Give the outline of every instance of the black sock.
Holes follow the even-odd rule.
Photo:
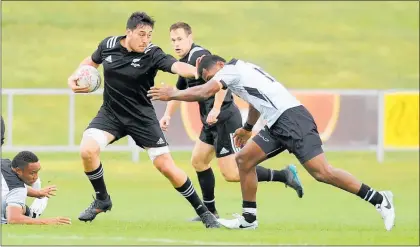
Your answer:
[[[210,212],[214,213],[216,212],[215,201],[214,191],[215,187],[215,179],[214,174],[211,167],[208,169],[197,173],[198,178],[202,193],[203,198],[203,202],[209,210]]]
[[[198,215],[200,215],[207,211],[208,211],[207,207],[203,204],[196,192],[193,185],[188,177],[186,181],[181,187],[175,189],[183,196],[188,200],[195,210]]]
[[[364,184],[363,183],[358,193],[357,194],[358,196],[366,201],[370,202],[373,205],[381,204],[383,200],[383,196],[375,190]]]
[[[94,189],[96,194],[96,198],[100,200],[104,200],[108,198],[108,195],[106,187],[103,176],[103,168],[101,162],[100,165],[96,170],[89,172],[85,172],[85,173],[89,179]]]
[[[279,170],[281,171],[276,170],[268,169],[258,165],[257,167],[256,165],[256,170],[257,174],[258,182],[266,181],[270,181],[285,182],[287,181],[286,171],[284,170]]]
[[[256,219],[256,215],[257,211],[256,206],[256,202],[244,201],[243,202],[242,206],[243,210],[243,214],[242,215],[247,222],[250,223],[254,222]]]

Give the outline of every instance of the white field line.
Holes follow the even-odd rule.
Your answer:
[[[59,240],[63,241],[68,240],[93,240],[100,241],[98,240],[113,241],[126,241],[132,243],[151,243],[174,244],[199,245],[254,245],[250,243],[223,242],[207,242],[203,241],[183,240],[172,239],[160,238],[138,238],[134,237],[112,236],[106,236],[90,237],[78,235],[70,235],[66,236],[62,235],[51,235],[29,234],[21,235],[11,234],[7,234],[5,237],[3,234],[3,237],[18,239],[35,239]]]

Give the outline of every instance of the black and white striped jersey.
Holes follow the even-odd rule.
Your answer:
[[[224,67],[216,73],[213,79],[220,81],[223,85],[224,89],[230,89],[235,94],[250,104],[261,113],[261,115],[267,122],[267,126],[271,127],[285,110],[297,106],[302,105],[283,85],[255,64],[236,59],[232,59],[229,63],[226,63]]]
[[[130,52],[119,43],[126,36],[110,36],[101,41],[98,47],[91,57],[94,63],[103,64],[104,74],[104,93],[103,98],[105,107],[112,111],[119,120],[125,123],[134,121],[138,123],[147,125],[158,122],[151,100],[147,96],[147,91],[155,84],[154,80],[158,70],[171,73],[171,66],[177,61],[173,56],[166,54],[156,45],[150,43],[144,53]]]
[[[239,111],[233,101],[233,97],[231,92],[229,91],[226,96],[222,105],[220,113],[218,117],[218,123],[223,123],[223,121],[229,118],[234,113]],[[187,63],[194,66],[196,65],[196,60],[200,57],[204,55],[211,55],[210,51],[198,45],[193,44],[189,53],[179,60],[179,61]],[[212,96],[205,100],[198,102],[200,111],[200,116],[202,124],[207,128],[209,127],[206,121],[207,117],[209,113],[213,107],[215,98],[216,97]],[[187,88],[201,85],[206,82],[202,79],[192,79],[180,77],[179,76],[176,86],[178,89],[183,90]]]

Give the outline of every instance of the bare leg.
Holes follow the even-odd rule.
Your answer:
[[[329,164],[325,157],[325,153],[323,153],[302,164],[305,168],[317,181],[329,184],[349,192],[354,194],[358,193],[361,187],[362,183],[358,180],[353,175],[346,171],[342,169],[333,167]]]

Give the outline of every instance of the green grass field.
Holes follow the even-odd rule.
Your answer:
[[[194,215],[194,211],[188,204],[155,169],[143,152],[141,165],[128,162],[129,154],[106,154],[104,156],[105,175],[114,205],[112,212],[100,215],[91,223],[78,222],[77,217],[82,210],[89,205],[93,191],[83,172],[77,155],[49,154],[40,154],[43,169],[41,175],[45,185],[48,180],[59,187],[58,195],[50,200],[44,217],[60,215],[71,217],[73,221],[71,226],[2,226],[2,244],[43,245],[90,245],[115,245],[172,244],[176,245],[259,244],[360,245],[418,245],[419,217],[419,178],[418,153],[404,153],[388,154],[385,163],[378,164],[373,153],[330,153],[328,156],[333,165],[346,169],[368,184],[380,190],[389,189],[393,191],[397,217],[395,229],[388,233],[384,228],[382,220],[373,206],[355,196],[316,182],[299,165],[298,169],[305,187],[305,196],[300,200],[294,191],[279,184],[260,184],[258,194],[258,212],[260,227],[255,231],[237,231],[225,229],[206,229],[199,223],[185,222],[188,218]],[[241,199],[239,183],[228,183],[222,180],[215,163],[214,167],[216,175],[216,198],[218,207],[222,217],[231,217],[231,214],[241,210]],[[199,186],[193,169],[189,165],[190,153],[174,153],[177,163],[186,170],[195,185]],[[264,164],[268,167],[279,168],[290,162],[297,162],[291,155],[283,154]]]
[[[169,41],[169,27],[172,23],[182,20],[192,24],[196,42],[227,58],[234,57],[249,60],[260,65],[288,87],[295,88],[418,88],[419,70],[419,41],[418,2],[258,2],[195,2],[191,1],[127,2],[20,2],[2,2],[2,57],[3,71],[2,75],[3,87],[9,88],[46,87],[66,87],[66,80],[81,60],[92,53],[102,39],[108,36],[123,34],[128,16],[136,10],[142,10],[151,14],[157,20],[153,42],[161,47],[167,52],[173,54]],[[161,72],[157,80],[164,80],[170,83],[175,81],[175,77]]]
[[[395,88],[418,89],[419,71],[419,41],[418,2],[249,2],[162,2],[121,2],[39,2],[2,2],[2,88],[66,88],[68,77],[83,58],[91,54],[102,39],[108,36],[124,34],[126,20],[131,12],[138,10],[148,11],[157,20],[153,41],[169,53],[173,54],[169,41],[168,29],[172,23],[182,20],[190,23],[193,28],[196,42],[227,58],[236,57],[257,63],[289,88],[309,88],[386,89]],[[20,131],[15,131],[13,141],[14,145],[47,145],[67,143],[67,96],[14,96],[14,119],[13,128]],[[102,102],[99,97],[78,96],[76,102],[76,139],[80,138],[82,132]],[[175,82],[176,76],[159,72],[156,81]],[[2,97],[3,117],[7,108],[7,97]],[[54,116],[55,121],[44,121]],[[35,131],[33,126],[44,126]]]
[[[83,58],[91,54],[102,39],[108,36],[124,34],[126,20],[131,12],[139,10],[148,12],[157,20],[153,42],[172,55],[168,33],[169,26],[176,21],[186,21],[192,25],[196,42],[227,58],[235,57],[257,63],[289,88],[340,89],[418,89],[419,73],[419,2],[194,2],[190,1],[150,2],[99,2],[39,2],[2,2],[2,88],[67,88],[67,78]],[[355,196],[316,182],[299,166],[299,171],[306,190],[303,200],[296,197],[295,192],[278,184],[260,184],[258,201],[260,228],[255,231],[230,231],[226,229],[207,230],[200,224],[185,221],[195,214],[189,205],[154,168],[146,155],[142,152],[140,164],[132,164],[128,153],[103,153],[105,176],[115,206],[111,212],[100,216],[92,223],[82,223],[77,220],[79,213],[89,205],[93,191],[83,171],[77,154],[39,153],[43,167],[41,175],[45,185],[48,180],[59,187],[58,195],[50,201],[44,217],[60,215],[72,217],[72,226],[2,226],[2,245],[142,245],[146,244],[181,245],[245,244],[380,245],[419,245],[419,153],[387,153],[384,164],[377,164],[374,153],[333,153],[327,154],[332,164],[346,169],[371,186],[380,190],[389,189],[394,192],[397,215],[396,226],[391,232],[386,232],[381,217],[372,206]],[[68,96],[14,96],[14,125],[6,127],[14,129],[13,145],[67,145],[67,113]],[[240,184],[224,182],[217,172],[216,198],[221,217],[228,217],[241,210]],[[76,142],[102,102],[99,96],[76,96]],[[174,153],[175,162],[187,171],[199,192],[195,173],[189,163],[191,153]],[[286,153],[264,164],[272,168],[279,168],[296,160]],[[175,76],[159,72],[156,82],[164,81],[170,84],[175,82]],[[2,114],[6,119],[7,97],[2,97]],[[13,157],[13,153],[3,153],[2,157]]]

